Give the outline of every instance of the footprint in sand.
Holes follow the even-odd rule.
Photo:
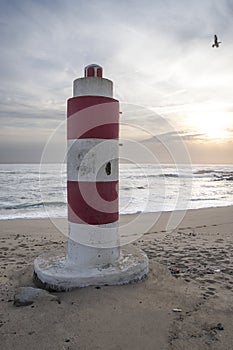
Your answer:
[[[27,244],[23,243],[19,244],[19,247],[23,247],[24,248],[28,247]]]
[[[211,291],[206,291],[205,294],[210,295],[215,295],[215,292]]]
[[[226,285],[225,288],[229,290],[232,290],[233,288],[232,286],[228,285]]]
[[[222,260],[222,263],[228,264],[232,263],[228,260]]]
[[[218,283],[218,281],[209,279],[205,279],[204,281],[206,284],[206,282],[211,284]],[[207,288],[209,289],[212,287]],[[213,290],[215,290],[214,288]]]
[[[226,269],[222,269],[222,272],[228,274],[229,275],[233,275],[233,270],[229,268],[224,268]]]
[[[219,238],[220,239],[216,239],[215,242],[220,243],[224,242],[224,240]]]
[[[214,257],[208,256],[207,259],[208,261],[215,262],[216,261],[216,257]]]

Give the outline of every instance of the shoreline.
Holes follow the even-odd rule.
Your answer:
[[[29,306],[17,307],[13,305],[14,294],[20,286],[34,286],[32,279],[34,259],[40,254],[50,251],[66,254],[66,238],[53,224],[49,219],[25,219],[1,220],[0,247],[1,261],[0,294],[2,313],[0,332],[2,347],[7,350],[55,349],[116,350],[121,349],[174,350],[191,348],[195,350],[203,349],[224,350],[232,348],[233,340],[232,328],[233,316],[233,206],[213,208],[194,209],[176,212],[151,213],[122,215],[121,222],[132,243],[145,251],[148,255],[150,271],[146,281],[134,285],[91,287],[78,289],[65,293],[58,293],[61,304],[46,300],[41,300]],[[185,214],[175,230],[167,231],[169,221],[174,213],[178,214],[179,219]],[[66,219],[55,219],[56,223],[66,225]],[[127,225],[138,217],[140,218],[132,227]],[[146,233],[144,230],[150,220],[152,224]]]
[[[157,214],[155,215],[162,214],[169,214],[179,212],[185,212],[201,210],[209,210],[216,209],[227,208],[232,207],[233,209],[233,204],[227,204],[229,205],[220,206],[202,207],[198,208],[182,209],[176,210],[170,211],[172,210],[163,211],[155,212],[157,211],[149,212],[143,212],[127,213],[123,213],[119,215],[121,216],[131,216],[149,214]],[[65,220],[66,218],[66,216],[62,217],[57,216],[51,217],[53,216],[49,217],[25,217],[7,218],[1,219],[0,217],[0,222],[4,221],[15,220],[49,220],[50,218],[53,219]]]

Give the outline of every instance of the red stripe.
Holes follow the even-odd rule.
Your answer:
[[[68,201],[68,221],[75,223],[79,223],[95,225],[105,224],[117,221],[118,219],[118,181],[106,182],[89,182],[67,181]]]
[[[94,77],[94,68],[93,67],[89,67],[88,69],[87,67],[87,76],[90,77]]]
[[[112,103],[110,102],[117,103],[118,105],[119,101],[115,99],[110,97],[98,96],[76,96],[78,97],[73,97],[67,100],[67,116],[68,118],[73,114],[77,112],[92,106],[107,103]]]
[[[97,68],[97,77],[102,77],[102,68]]]
[[[90,138],[115,139],[118,139],[119,135],[119,103],[117,100],[110,98],[98,96],[80,96],[68,100],[67,115],[68,115],[67,126],[67,139]]]
[[[119,131],[119,124],[107,124],[95,127],[96,128],[91,128],[87,131],[80,134],[80,128],[79,130],[80,121],[78,120],[72,120],[72,122],[68,122],[67,129],[67,139],[86,139],[90,138],[107,139],[118,139]]]

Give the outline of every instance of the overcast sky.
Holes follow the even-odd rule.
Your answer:
[[[115,97],[119,99],[122,105],[122,122],[131,126],[122,126],[121,136],[155,144],[158,140],[153,137],[159,134],[159,140],[173,143],[174,147],[181,141],[177,135],[181,135],[194,162],[232,162],[233,108],[233,0],[227,0],[103,0],[52,0],[0,0],[0,72],[1,82],[0,89],[1,153],[0,162],[38,162],[46,142],[57,127],[63,123],[56,134],[56,148],[64,147],[66,110],[66,100],[72,96],[72,83],[74,79],[83,75],[83,67],[91,63],[100,64],[104,69],[104,76],[114,81]],[[221,44],[219,48],[212,48],[213,34],[218,34]]]

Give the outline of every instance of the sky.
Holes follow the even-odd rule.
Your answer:
[[[1,79],[0,90],[0,163],[16,163],[39,162],[49,140],[55,150],[53,161],[57,161],[57,155],[65,148],[66,100],[72,96],[72,83],[74,79],[83,76],[83,69],[87,64],[96,63],[104,68],[104,76],[114,81],[114,96],[121,102],[121,135],[123,146],[125,139],[135,141],[155,153],[160,162],[186,162],[188,158],[192,163],[233,163],[233,63],[233,0],[227,0],[96,0],[52,0],[0,0],[0,75]],[[214,34],[217,34],[221,43],[219,48],[212,48]]]

